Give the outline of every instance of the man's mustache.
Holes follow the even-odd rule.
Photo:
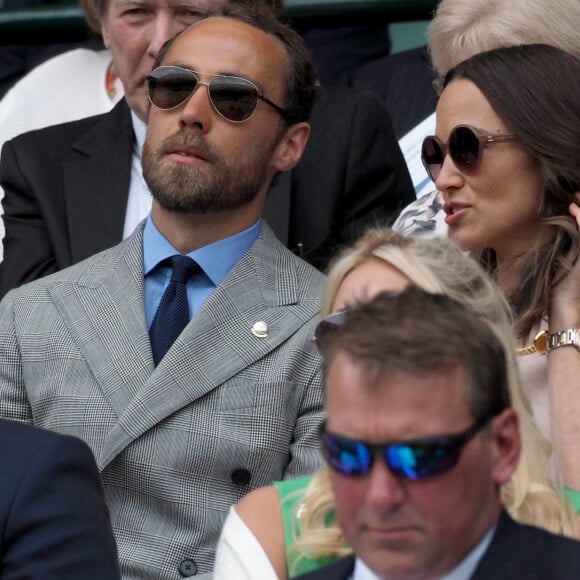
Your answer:
[[[160,146],[160,150],[161,154],[166,154],[177,149],[190,150],[200,157],[210,162],[214,163],[221,160],[220,155],[211,147],[200,133],[196,133],[189,130],[181,130],[180,132],[163,140]]]

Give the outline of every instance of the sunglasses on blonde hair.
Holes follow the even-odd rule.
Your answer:
[[[255,113],[259,99],[274,109],[286,120],[288,114],[286,110],[280,107],[260,93],[256,85],[248,79],[227,75],[215,75],[198,72],[176,66],[162,66],[155,69],[146,79],[148,83],[148,93],[151,103],[162,110],[170,110],[180,107],[192,96],[199,86],[203,85],[207,87],[210,102],[214,110],[223,118],[234,123],[242,123],[248,121]],[[211,77],[210,82],[201,82],[199,75]]]
[[[322,319],[317,325],[314,331],[313,341],[320,350],[328,334],[334,331],[338,327],[342,325],[345,321],[347,316],[347,310],[342,310],[331,314]]]
[[[424,166],[431,180],[435,182],[439,175],[448,152],[457,168],[463,172],[468,173],[475,171],[480,164],[485,148],[493,144],[517,140],[517,136],[513,133],[493,134],[487,134],[469,125],[458,125],[451,130],[447,145],[434,135],[426,136],[422,144],[421,157]]]

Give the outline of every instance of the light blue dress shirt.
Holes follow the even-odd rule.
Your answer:
[[[203,272],[192,277],[187,285],[187,290],[190,314],[190,320],[201,307],[216,286],[222,282],[226,276],[253,244],[259,236],[262,225],[262,220],[258,220],[253,226],[235,235],[218,241],[187,254],[200,266]],[[149,213],[145,224],[143,236],[143,251],[145,310],[148,329],[150,327],[166,287],[169,283],[171,275],[171,266],[156,266],[167,258],[180,253],[159,231],[154,224]]]

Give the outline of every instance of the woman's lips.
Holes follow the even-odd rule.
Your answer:
[[[453,225],[462,218],[471,206],[468,204],[458,201],[449,201],[444,204],[444,211],[446,215],[445,219],[445,223],[449,226]]]

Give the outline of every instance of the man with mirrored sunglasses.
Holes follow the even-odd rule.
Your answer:
[[[323,321],[315,337],[324,360],[326,421],[321,429],[321,445],[328,466],[337,519],[354,554],[299,578],[306,580],[511,580],[515,578],[577,578],[580,571],[580,542],[517,523],[501,508],[500,490],[516,469],[521,447],[517,415],[511,406],[504,348],[488,324],[446,296],[429,294],[412,287],[399,294],[382,293],[368,303]]]
[[[219,532],[230,506],[251,490],[273,480],[309,474],[322,464],[317,435],[322,413],[321,361],[312,340],[323,275],[280,243],[261,217],[270,182],[276,172],[289,170],[299,161],[309,134],[308,118],[317,89],[315,69],[301,37],[270,15],[231,5],[216,9],[168,42],[159,54],[154,68],[179,67],[180,82],[163,93],[171,102],[161,99],[152,82],[148,130],[143,152],[143,173],[154,198],[150,215],[126,241],[79,264],[10,292],[0,305],[0,359],[7,363],[0,368],[0,414],[79,436],[89,443],[97,457],[117,542],[122,573],[125,579],[176,579],[211,572]],[[216,79],[238,88],[237,95],[214,90]]]

